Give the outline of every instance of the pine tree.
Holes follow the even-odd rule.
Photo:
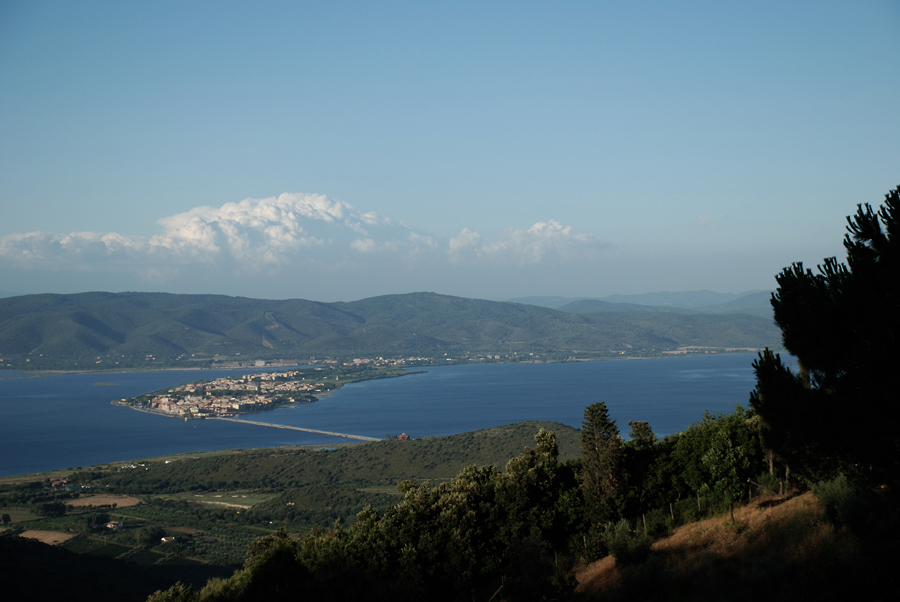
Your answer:
[[[803,461],[811,471],[821,473],[840,470],[872,489],[900,494],[900,407],[893,376],[900,359],[900,246],[900,186],[886,194],[884,205],[875,212],[869,204],[859,205],[856,215],[849,218],[844,244],[847,254],[846,265],[828,257],[815,273],[796,263],[776,277],[779,286],[772,299],[775,319],[781,329],[785,346],[797,359],[801,372],[792,379],[777,356],[763,353],[755,364],[758,383],[751,402],[766,424],[767,437],[779,455],[791,455]]]
[[[615,420],[610,419],[605,403],[601,402],[589,405],[585,409],[581,435],[582,465],[582,485],[584,492],[587,518],[592,525],[602,526],[618,518],[624,501],[625,485],[627,478],[624,468],[623,444]]]

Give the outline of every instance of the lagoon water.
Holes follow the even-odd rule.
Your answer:
[[[628,420],[647,420],[658,436],[678,432],[701,418],[704,411],[731,412],[737,404],[746,405],[755,383],[751,366],[755,354],[735,355],[545,364],[496,364],[426,367],[424,372],[397,378],[351,383],[319,401],[247,416],[251,420],[374,437],[405,432],[413,437],[445,435],[528,420],[549,420],[580,427],[585,405],[604,400],[625,435]],[[69,374],[37,377],[0,372],[0,475],[11,475],[193,451],[344,442],[348,439],[216,420],[185,421],[114,406],[108,402],[192,381],[254,371],[215,371]]]

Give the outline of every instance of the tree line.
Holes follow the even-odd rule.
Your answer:
[[[508,462],[503,472],[493,466],[469,466],[448,482],[437,485],[404,481],[398,484],[404,499],[382,511],[367,506],[349,526],[339,522],[297,538],[282,531],[258,540],[250,549],[244,567],[229,579],[213,581],[200,591],[179,586],[158,594],[155,600],[246,600],[319,594],[329,599],[446,599],[502,587],[505,599],[559,599],[572,592],[570,569],[577,558],[595,559],[612,552],[620,562],[636,562],[646,557],[652,537],[665,534],[676,525],[727,507],[747,495],[748,479],[766,468],[758,422],[752,412],[739,406],[732,414],[708,415],[678,436],[658,440],[646,422],[630,422],[630,439],[624,440],[602,401],[586,407],[581,435],[582,457],[561,463],[555,434],[542,428],[535,437],[535,444]]]

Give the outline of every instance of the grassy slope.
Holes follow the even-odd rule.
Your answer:
[[[733,527],[725,515],[679,527],[668,537],[657,541],[653,547],[654,552],[647,564],[634,567],[618,567],[611,556],[578,570],[578,590],[592,598],[616,600],[813,600],[872,599],[887,585],[884,581],[886,573],[879,573],[866,561],[854,536],[827,523],[817,501],[810,492],[799,496],[762,498],[734,511],[738,527]]]
[[[157,364],[177,362],[185,366],[213,356],[265,358],[357,355],[428,355],[512,351],[550,354],[607,353],[616,349],[662,349],[685,345],[757,347],[778,345],[779,333],[770,320],[744,315],[684,315],[667,312],[619,312],[596,314],[575,314],[528,305],[495,302],[424,293],[384,296],[347,303],[320,303],[302,300],[275,301],[213,295],[175,295],[159,293],[85,293],[72,295],[33,295],[0,299],[0,357],[12,367],[89,367],[148,366],[146,355],[153,354]]]

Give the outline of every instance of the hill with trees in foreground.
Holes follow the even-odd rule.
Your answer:
[[[71,537],[68,551],[109,556],[144,566],[155,580],[163,569],[189,571],[189,578],[150,594],[148,602],[249,602],[257,600],[523,601],[606,600],[890,600],[900,588],[895,556],[900,535],[900,419],[893,384],[900,332],[900,258],[895,234],[900,230],[900,187],[876,211],[866,204],[849,220],[846,265],[829,258],[815,274],[798,263],[780,273],[773,301],[774,317],[800,369],[793,373],[768,349],[754,362],[757,386],[731,414],[704,415],[682,433],[658,439],[645,421],[629,421],[626,435],[601,401],[588,400],[574,452],[575,431],[559,425],[531,423],[418,442],[388,440],[338,449],[258,451],[104,466],[72,472],[68,491],[48,480],[4,479],[3,524],[11,523],[0,543],[3,582],[21,588],[34,563],[21,561],[37,549],[18,542],[17,532]],[[510,448],[497,442],[521,441],[522,429],[534,431],[533,442],[497,462]],[[43,554],[42,575],[67,569]],[[106,501],[106,506],[84,508],[81,492]],[[122,495],[123,507],[110,506],[110,495]]]
[[[815,273],[797,263],[781,272],[772,306],[787,349],[797,358],[797,374],[767,349],[754,364],[757,380],[748,411],[739,405],[731,415],[706,416],[679,435],[658,441],[646,422],[630,422],[627,442],[601,401],[586,406],[580,435],[581,453],[575,461],[561,462],[556,436],[543,429],[535,436],[535,445],[508,462],[505,471],[472,465],[438,488],[411,481],[400,482],[404,500],[382,512],[368,507],[351,526],[296,538],[281,530],[251,545],[243,569],[225,580],[212,580],[199,591],[175,586],[150,598],[155,601],[289,599],[306,594],[330,599],[565,600],[574,596],[572,563],[611,558],[622,577],[604,596],[601,579],[599,599],[666,600],[674,597],[701,600],[893,599],[900,587],[895,561],[900,532],[900,417],[892,372],[900,359],[900,326],[900,187],[889,192],[879,210],[863,204],[849,220],[845,240],[847,264],[828,257]],[[819,510],[785,506],[785,512],[759,527],[752,513],[753,493],[767,492],[766,506],[782,505],[783,489],[812,489]],[[653,542],[679,525],[712,515],[740,538],[716,537],[715,529],[700,526],[668,546]],[[739,507],[749,501],[750,513]]]
[[[43,294],[0,299],[0,365],[7,368],[46,369],[92,369],[186,367],[209,367],[214,360],[295,359],[306,361],[311,357],[407,357],[452,358],[461,361],[492,359],[514,360],[519,359],[559,360],[654,355],[688,346],[753,349],[780,346],[780,335],[771,318],[739,313],[717,314],[683,313],[627,304],[589,313],[562,311],[531,305],[470,299],[427,293],[381,296],[348,303],[323,303],[301,300],[278,301],[211,295],[180,295],[157,293],[97,293],[65,295]]]

